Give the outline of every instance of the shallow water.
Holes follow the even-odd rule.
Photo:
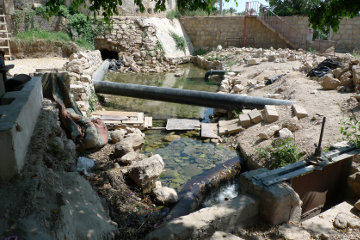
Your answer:
[[[170,132],[155,130],[145,131],[146,136],[143,148],[145,153],[160,154],[165,162],[165,170],[160,177],[160,179],[163,185],[175,188],[180,191],[185,183],[193,177],[205,171],[234,157],[238,156],[236,150],[229,148],[222,144],[214,144],[209,142],[209,140],[200,140],[198,131],[178,132]],[[154,120],[153,126],[165,126],[166,122],[164,120],[170,118],[185,118],[200,119],[204,122],[209,122],[209,115],[213,113],[213,109],[209,108],[165,102],[132,98],[128,97],[105,95],[107,104],[104,106],[107,110],[144,112],[148,116],[152,116]],[[180,72],[184,73],[182,77],[175,77],[175,73],[155,74],[112,73],[110,73],[105,80],[126,83],[132,83],[146,85],[187,89],[215,92],[221,79],[213,78],[207,83],[204,79],[205,71],[190,64],[186,64],[181,66]]]

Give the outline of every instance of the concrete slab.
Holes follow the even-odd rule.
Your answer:
[[[168,119],[166,127],[166,130],[170,131],[177,130],[199,130],[200,128],[200,122],[199,120],[189,119]]]
[[[212,236],[215,231],[222,231],[229,232],[238,230],[253,223],[257,219],[259,206],[257,201],[252,197],[245,195],[239,195],[238,197],[211,207],[205,208],[182,217],[177,218],[165,224],[160,228],[146,236],[146,240],[165,239],[170,240],[175,239],[179,240],[186,239],[206,239]]]
[[[345,213],[353,217],[357,218],[359,217],[352,213],[353,205],[350,204],[346,202],[343,202],[320,214],[310,219],[306,220],[302,223],[302,227],[313,234],[325,234],[330,235],[335,234],[335,229],[333,225],[333,222],[336,216],[340,213]]]
[[[201,123],[201,137],[206,138],[219,138],[218,133],[218,128],[216,123]]]
[[[0,151],[1,155],[0,168],[0,179],[7,180],[19,173],[24,165],[25,157],[27,150],[42,104],[43,97],[42,92],[41,77],[34,77],[28,82],[27,82],[21,91],[8,92],[4,94],[2,100],[9,100],[10,103],[6,105],[0,105]]]

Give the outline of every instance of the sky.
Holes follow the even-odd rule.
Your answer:
[[[235,0],[230,0],[229,2],[225,2],[225,0],[223,0],[224,7],[222,8],[224,9],[228,9],[232,7],[233,8],[237,10],[237,12],[241,12],[245,11],[245,2],[247,1],[243,0],[237,0],[238,4],[238,7],[236,7],[236,5],[234,1]],[[268,3],[264,0],[259,0],[257,1],[264,5],[268,6]],[[250,0],[249,2],[251,2]]]

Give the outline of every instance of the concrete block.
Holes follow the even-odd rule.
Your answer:
[[[300,221],[302,211],[301,206],[302,203],[297,193],[286,183],[279,183],[268,186],[263,185],[263,184],[252,177],[270,170],[262,168],[250,171],[249,171],[240,175],[239,184],[239,193],[246,194],[253,196],[259,200],[259,215],[267,222],[273,225],[277,225],[285,222],[292,221]]]
[[[258,109],[254,109],[248,114],[250,118],[252,123],[256,124],[262,121],[262,116],[260,112],[261,111],[256,110]]]
[[[25,158],[28,146],[42,105],[42,92],[41,77],[34,77],[28,82],[27,82],[21,91],[8,92],[4,94],[2,100],[9,100],[7,105],[0,105],[0,151],[1,155],[0,168],[0,179],[4,180],[8,180],[20,172],[25,162]]]
[[[257,218],[259,209],[258,202],[250,196],[240,195],[238,197],[211,207],[205,208],[182,217],[177,218],[163,225],[163,226],[147,235],[145,239],[149,240],[162,239],[172,240],[203,239],[209,239],[215,231],[222,231],[229,232],[238,230],[242,227],[247,226],[254,222]]]
[[[268,122],[273,122],[278,120],[279,116],[278,112],[276,111],[276,107],[273,105],[266,105],[264,109],[264,113],[265,121]]]
[[[244,129],[240,124],[239,119],[232,119],[234,120],[223,121],[225,120],[221,121],[218,122],[219,128],[219,135],[230,134],[234,134],[243,131]]]
[[[295,116],[299,119],[303,118],[307,116],[308,116],[308,114],[306,110],[301,106],[295,104],[293,105],[292,105],[294,112]]]
[[[240,125],[243,127],[247,127],[251,125],[251,121],[249,115],[247,114],[240,114],[239,117]]]

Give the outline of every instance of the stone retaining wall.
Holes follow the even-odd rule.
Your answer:
[[[90,109],[90,105],[91,101],[94,101],[94,96],[95,92],[93,84],[93,73],[100,67],[103,62],[101,57],[100,50],[94,51],[87,51],[75,53],[70,56],[70,62],[66,63],[65,68],[69,75],[69,84],[71,93],[78,106],[83,113],[85,113]]]
[[[244,16],[228,16],[226,17],[184,17],[180,19],[195,48],[214,47],[218,45],[227,46],[243,46],[242,42],[244,29]],[[246,46],[249,47],[267,48],[271,47],[278,48],[284,48],[288,47],[286,43],[266,27],[255,17],[247,17],[247,39]],[[360,17],[353,17],[355,18],[341,20],[338,32],[332,35],[329,40],[336,41],[336,50],[341,52],[346,51],[351,51],[354,49],[360,49]],[[312,36],[310,31],[309,33],[308,19],[307,17],[299,16],[287,16],[281,18],[296,29],[300,35]],[[315,43],[314,47],[319,45]]]

